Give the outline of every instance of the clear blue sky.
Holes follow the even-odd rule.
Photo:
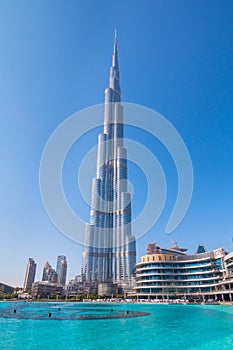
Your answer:
[[[194,252],[199,242],[204,242],[209,250],[223,246],[228,250],[233,250],[233,22],[233,4],[231,0],[181,1],[167,0],[89,1],[7,1],[1,0],[0,5],[0,78],[1,156],[1,210],[0,233],[1,243],[0,266],[0,281],[16,286],[22,285],[28,257],[33,257],[38,264],[37,280],[41,279],[42,266],[48,260],[54,267],[57,254],[65,254],[68,259],[69,279],[80,272],[82,247],[60,234],[50,221],[42,205],[39,188],[39,166],[43,148],[53,130],[70,115],[84,108],[103,102],[104,90],[107,86],[111,57],[114,28],[117,27],[121,78],[122,100],[147,106],[161,113],[176,127],[188,147],[193,163],[195,181],[192,201],[186,217],[171,237]],[[138,257],[144,253],[146,243],[156,239],[159,245],[170,246],[170,237],[164,233],[164,227],[174,203],[177,186],[176,174],[171,161],[162,147],[143,133],[138,133],[134,137],[156,152],[168,179],[168,196],[165,209],[157,225],[137,242]],[[88,207],[81,204],[77,186],[77,170],[79,155],[75,153],[82,145],[72,149],[64,169],[64,186],[74,210],[80,210],[79,215],[87,221],[89,217]],[[139,211],[145,199],[143,186],[135,194],[132,205],[135,214]],[[90,148],[97,143],[97,131],[87,138]],[[137,183],[132,165],[130,169],[130,181]]]

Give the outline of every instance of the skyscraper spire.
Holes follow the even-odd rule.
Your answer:
[[[115,31],[114,42],[112,58],[112,65],[110,69],[110,76],[109,87],[117,93],[117,95],[112,95],[109,101],[104,100],[106,101],[104,102],[120,102],[120,91],[119,76],[119,72],[118,53],[117,48],[116,29]]]
[[[136,261],[136,256],[135,237],[131,235],[131,195],[127,189],[127,150],[124,146],[123,133],[123,107],[121,103],[121,94],[119,78],[119,69],[116,36],[115,30],[114,43],[110,73],[109,87],[106,88],[105,93],[104,132],[99,135],[96,178],[92,181],[92,195],[90,215],[90,224],[86,225],[84,236],[83,265],[83,273],[87,282],[96,287],[101,283],[114,284],[122,285],[128,282],[134,274],[134,268]]]
[[[115,27],[114,36],[114,48],[113,52],[116,53],[117,49],[117,31]]]

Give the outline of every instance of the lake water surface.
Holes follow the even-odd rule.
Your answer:
[[[0,302],[0,350],[27,350],[32,349],[53,350],[72,350],[76,349],[115,350],[127,349],[142,350],[163,350],[167,349],[178,350],[190,350],[199,349],[208,350],[233,349],[233,306],[197,305],[171,305],[90,303],[52,303]]]

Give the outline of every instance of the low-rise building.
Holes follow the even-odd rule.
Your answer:
[[[76,275],[74,279],[70,280],[66,286],[66,294],[68,297],[86,295],[84,294],[88,294],[88,290],[85,285],[85,284],[81,275]]]
[[[154,299],[165,300],[174,299],[205,300],[233,300],[233,253],[227,254],[223,248],[206,252],[203,245],[196,250],[202,252],[191,255],[185,253],[186,249],[180,249],[177,245],[170,248],[158,248],[154,242],[147,249],[147,255],[140,257],[140,262],[136,264],[136,281],[135,294],[138,299]]]
[[[1,283],[0,284],[0,294],[3,293],[1,294],[6,294],[10,293],[9,294],[13,293],[15,288],[5,284]]]
[[[51,283],[47,281],[40,281],[38,282],[34,282],[32,285],[31,294],[33,298],[45,298],[57,296],[64,296],[65,294],[64,287],[55,283]]]

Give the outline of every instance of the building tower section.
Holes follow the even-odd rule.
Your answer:
[[[30,292],[31,290],[32,285],[35,279],[36,271],[37,264],[36,263],[33,258],[29,258],[26,270],[24,284],[24,291],[26,291]]]
[[[134,269],[136,261],[136,253],[135,238],[131,232],[131,195],[128,191],[127,184],[127,150],[124,146],[124,130],[123,107],[121,103],[120,75],[119,69],[117,45],[115,34],[114,42],[114,46],[110,71],[109,85],[105,91],[104,120],[104,128],[103,133],[98,136],[98,148],[96,172],[96,177],[92,182],[92,193],[90,213],[90,223],[86,224],[84,236],[83,265],[83,273],[87,282],[97,285],[100,283],[108,283],[121,285],[128,282],[134,275]]]

